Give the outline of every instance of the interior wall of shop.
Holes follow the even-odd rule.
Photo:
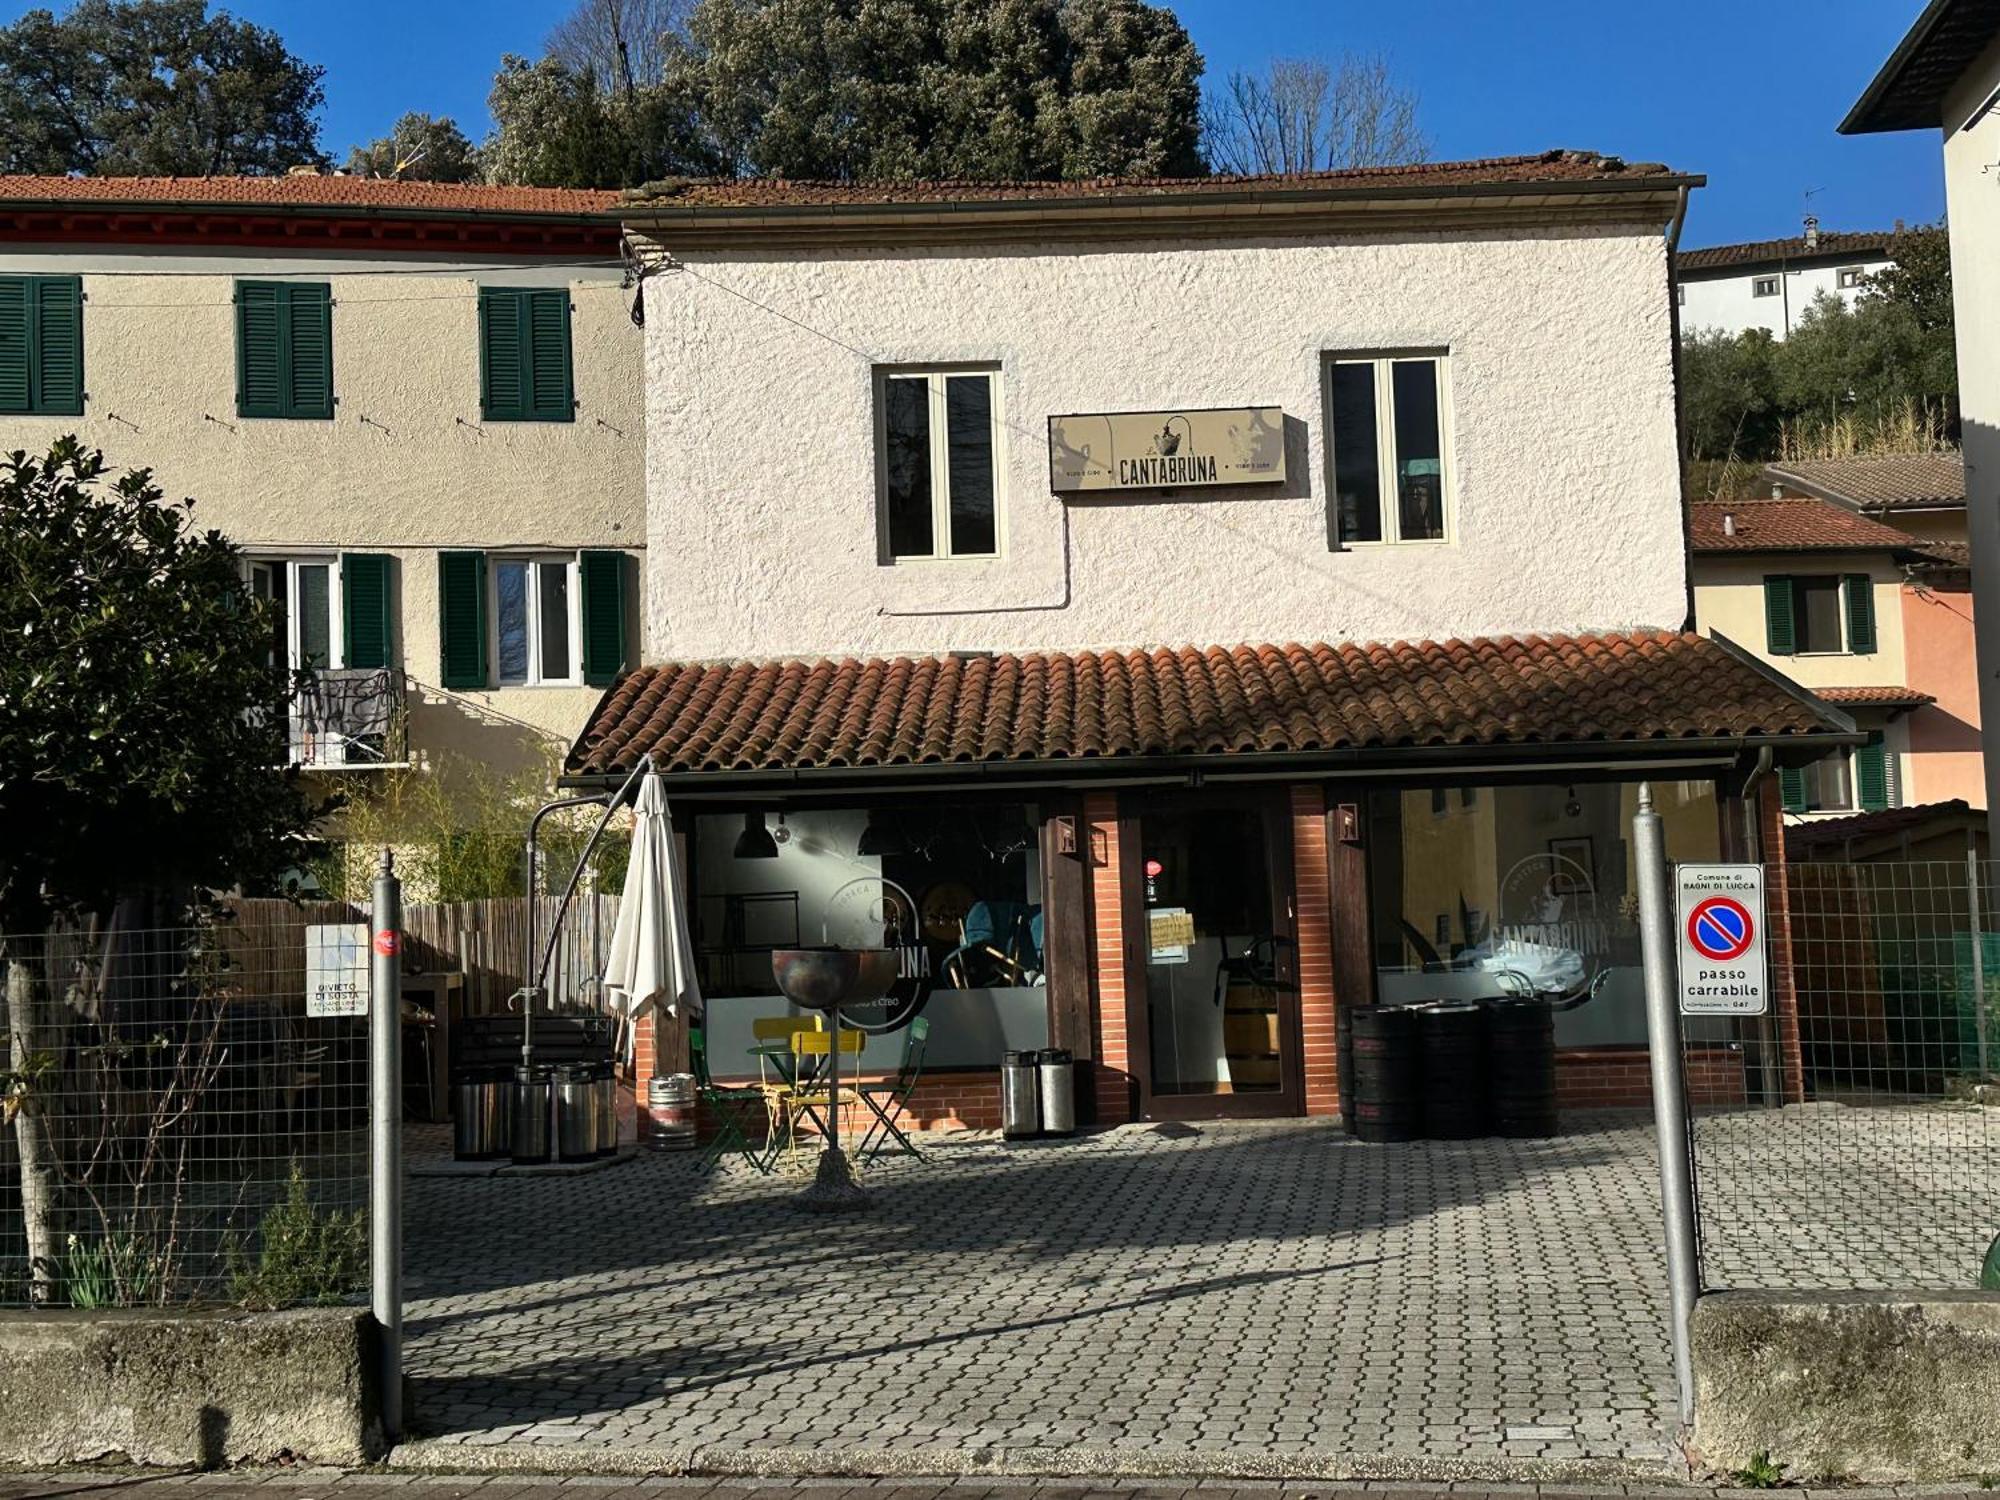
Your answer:
[[[649,658],[1141,647],[1174,644],[1460,637],[1678,626],[1686,609],[1664,242],[1659,222],[1614,227],[983,248],[676,250],[692,273],[648,281]],[[995,364],[1000,370],[1002,538],[997,559],[883,564],[877,528],[876,366],[941,362]],[[1451,539],[1437,544],[1330,547],[1322,360],[1331,351],[1447,350]],[[1053,414],[1274,404],[1286,411],[1288,477],[1283,483],[1063,500],[1051,491],[1046,420]]]

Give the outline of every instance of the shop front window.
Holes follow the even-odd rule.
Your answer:
[[[772,980],[771,953],[778,948],[883,941],[904,951],[904,974],[889,1008],[917,999],[930,1023],[926,1067],[996,1067],[1003,1051],[1048,1046],[1037,809],[1029,803],[979,803],[896,808],[820,807],[697,815],[692,821],[691,878],[697,956],[706,1001],[710,1067],[722,1077],[756,1076],[754,1021],[794,1014]],[[869,1035],[862,1062],[863,1071],[893,1071],[900,1059],[904,1034],[898,1030]],[[881,1007],[859,1010],[853,1018],[868,1026],[886,1018]]]
[[[1643,1046],[1646,1032],[1631,833],[1637,790],[1635,784],[1541,784],[1493,786],[1474,796],[1439,797],[1431,790],[1378,790],[1369,801],[1371,903],[1379,999],[1392,1002],[1534,995],[1558,1003],[1557,1040],[1561,1046]],[[1716,860],[1719,856],[1718,810],[1712,782],[1654,782],[1671,860]]]

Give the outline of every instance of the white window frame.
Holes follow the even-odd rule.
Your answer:
[[[301,666],[298,600],[298,569],[302,566],[326,566],[329,577],[328,601],[329,625],[327,670],[344,669],[344,615],[339,554],[286,553],[282,554],[252,554],[245,558],[245,581],[253,581],[258,568],[284,568],[286,575],[286,596],[285,611],[287,654],[286,671],[298,671]]]
[[[1836,274],[1836,285],[1838,290],[1853,290],[1860,289],[1865,271],[1862,267],[1838,267]]]
[[[1001,367],[997,362],[929,365],[883,365],[874,370],[875,437],[879,560],[885,565],[928,564],[944,562],[990,562],[1002,559],[1006,548],[1006,514],[1005,481],[1007,463],[1002,406]],[[991,552],[953,552],[950,534],[949,450],[946,379],[970,375],[986,376],[991,392],[990,402],[994,544]],[[925,554],[896,554],[892,547],[888,487],[887,382],[892,379],[926,379],[928,390],[932,507],[932,552]]]
[[[1385,351],[1329,352],[1322,357],[1321,384],[1327,503],[1334,508],[1333,523],[1340,550],[1395,546],[1444,546],[1456,543],[1455,467],[1451,437],[1453,422],[1448,349],[1433,347]],[[1431,361],[1436,371],[1440,477],[1441,535],[1406,539],[1400,535],[1401,515],[1400,496],[1396,481],[1392,367],[1398,362]],[[1382,536],[1377,540],[1354,540],[1339,534],[1339,499],[1336,487],[1332,375],[1336,366],[1373,365],[1377,475]]]
[[[572,552],[507,552],[488,556],[488,646],[493,682],[497,689],[581,686],[583,682],[580,555]],[[528,667],[526,677],[517,680],[503,677],[500,658],[500,569],[511,564],[526,567],[526,616]],[[570,674],[561,678],[542,675],[541,568],[554,563],[566,568],[567,614]]]
[[[1760,275],[1751,277],[1751,293],[1754,298],[1774,297],[1779,295],[1781,287],[1781,277],[1774,275]]]

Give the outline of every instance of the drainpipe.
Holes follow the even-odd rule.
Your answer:
[[[1756,813],[1757,793],[1763,781],[1773,772],[1774,752],[1770,745],[1760,747],[1755,765],[1745,781],[1740,795],[1743,805],[1744,849],[1761,861],[1763,854],[1761,831],[1761,820]]]

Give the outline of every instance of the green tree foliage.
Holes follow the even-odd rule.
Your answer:
[[[286,773],[285,687],[269,664],[274,619],[243,587],[240,551],[218,533],[195,530],[192,502],[166,503],[147,470],[129,472],[106,484],[102,455],[65,436],[42,458],[15,451],[0,466],[0,701],[0,932],[40,931],[52,912],[107,908],[121,892],[210,887],[273,877],[297,856],[292,841],[309,827],[313,814]]]
[[[387,136],[351,150],[346,170],[359,175],[418,181],[458,183],[477,181],[481,175],[477,149],[452,119],[412,111],[399,118]]]
[[[1885,451],[1936,444],[1954,425],[1957,388],[1948,242],[1942,228],[1903,233],[1894,243],[1895,267],[1874,276],[1852,306],[1824,293],[1805,310],[1782,343],[1760,329],[1733,336],[1715,330],[1692,333],[1683,340],[1681,373],[1688,455],[1693,461],[1764,460],[1829,448]]]
[[[323,101],[321,68],[292,56],[275,32],[208,9],[207,0],[80,0],[63,16],[36,8],[0,31],[0,173],[189,175],[273,174],[297,165],[323,165],[315,117]]]
[[[607,94],[591,70],[577,71],[551,56],[534,63],[513,54],[504,56],[487,101],[496,125],[480,152],[486,177],[491,182],[527,185],[612,188],[635,186],[654,177],[710,174],[718,166],[696,130],[693,106],[683,91],[672,84],[650,84]]]
[[[666,77],[692,102],[721,166],[736,173],[843,180],[907,178],[1076,178],[1097,175],[1194,175],[1204,170],[1199,150],[1201,55],[1170,10],[1132,0],[699,0],[666,66]]]

